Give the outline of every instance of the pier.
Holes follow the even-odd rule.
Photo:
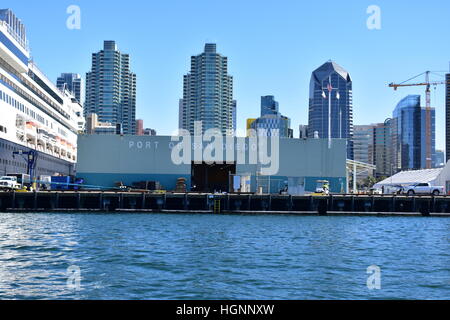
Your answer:
[[[60,192],[50,191],[48,192],[0,192],[0,212],[101,212],[134,213],[189,213],[212,214],[281,214],[304,215],[342,215],[419,216],[450,217],[450,196],[418,196],[412,197],[397,195],[339,195],[317,196],[266,195],[244,194],[217,194],[169,193],[159,194],[131,192],[70,191]]]

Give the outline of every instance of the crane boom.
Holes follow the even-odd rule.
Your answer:
[[[393,89],[396,90],[400,87],[404,87],[421,86],[429,86],[427,85],[433,86],[442,85],[447,83],[446,81],[442,81],[440,82],[430,82],[429,84],[425,82],[423,83],[404,84],[397,84],[393,83],[389,84],[389,87],[395,88]]]

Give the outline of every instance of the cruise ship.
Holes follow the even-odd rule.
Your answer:
[[[10,9],[1,9],[0,14],[0,175],[23,173],[27,173],[27,161],[21,156],[13,156],[13,152],[28,152],[32,149],[36,151],[35,177],[59,175],[74,175],[77,158],[77,135],[84,125],[83,110],[82,106],[70,92],[61,90],[41,72],[31,58],[24,24],[14,14]]]

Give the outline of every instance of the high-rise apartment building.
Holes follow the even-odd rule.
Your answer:
[[[427,124],[426,123],[427,111],[425,107],[421,107],[421,169],[433,168],[437,167],[436,166],[435,160],[436,148],[436,120],[435,107],[430,110],[431,123],[429,124],[431,125],[429,134],[430,134],[431,147],[430,148],[430,157],[428,162],[427,159],[427,131],[426,133]]]
[[[374,125],[354,125],[354,160],[364,163],[371,164],[373,163],[372,153]]]
[[[376,176],[378,178],[391,176],[395,173],[393,170],[392,151],[393,153],[392,140],[392,119],[388,119],[383,123],[375,124],[373,128],[373,132],[372,153],[372,162],[376,167]]]
[[[312,73],[310,85],[309,112],[309,133],[311,137],[318,134],[320,138],[325,139],[329,137],[330,130],[330,137],[334,139],[347,139],[347,155],[349,159],[353,159],[353,109],[352,86],[352,80],[349,73],[344,69],[333,61],[329,61],[322,65]]]
[[[202,126],[202,133],[209,129],[217,129],[223,134],[234,134],[236,117],[236,104],[233,99],[233,78],[228,73],[228,58],[216,52],[216,44],[211,43],[207,43],[204,48],[204,52],[196,56],[191,56],[191,68],[190,73],[184,75],[183,98],[179,105],[180,113],[179,120],[181,129],[187,130],[194,135],[194,123],[201,120]]]
[[[86,88],[85,115],[92,113],[96,113],[100,122],[105,122],[121,126],[122,130],[124,134],[135,134],[136,130],[136,75],[130,71],[130,58],[128,54],[124,54],[119,51],[114,41],[104,41],[104,49],[92,55],[92,69],[86,76]]]
[[[392,158],[393,147],[392,144],[392,119],[388,119],[383,123],[379,123],[367,125],[354,125],[354,160],[374,165],[376,166],[376,170],[373,172],[371,171],[358,175],[359,178],[364,178],[368,175],[366,174],[373,175],[378,178],[390,176],[395,173]]]
[[[62,73],[57,79],[57,86],[61,91],[67,90],[74,95],[80,104],[84,105],[84,82],[81,75],[73,73]]]
[[[354,145],[353,144],[354,152],[354,160],[360,162],[368,164],[373,164],[373,141],[374,125],[354,125],[354,135],[353,139]],[[357,180],[360,181],[368,177],[373,175],[373,170],[368,171],[362,171],[357,174]]]

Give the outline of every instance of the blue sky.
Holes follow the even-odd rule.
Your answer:
[[[178,101],[182,94],[182,76],[189,71],[190,56],[201,53],[205,42],[217,42],[219,52],[229,57],[229,71],[234,77],[234,94],[238,104],[238,128],[245,128],[245,118],[259,116],[260,96],[273,94],[279,102],[281,112],[292,119],[292,126],[298,135],[298,124],[306,124],[310,76],[312,71],[331,58],[349,71],[353,78],[355,124],[382,122],[390,116],[397,102],[408,94],[424,94],[424,87],[405,89],[395,92],[386,85],[391,82],[399,82],[428,70],[448,70],[450,58],[450,18],[450,0],[409,1],[405,0],[283,1],[229,0],[225,1],[207,0],[122,1],[90,0],[43,0],[39,1],[19,0],[2,0],[2,7],[13,9],[26,25],[33,57],[40,68],[53,80],[62,72],[86,73],[90,68],[91,53],[100,51],[104,40],[116,40],[120,50],[131,55],[131,66],[138,79],[137,117],[144,119],[146,127],[155,128],[159,134],[171,134],[178,126]],[[437,148],[444,149],[444,87],[438,87],[432,94],[432,103],[437,109]],[[67,7],[74,4],[81,8],[81,30],[66,29]],[[366,11],[370,4],[381,7],[381,30],[369,30],[365,24],[369,16]]]

